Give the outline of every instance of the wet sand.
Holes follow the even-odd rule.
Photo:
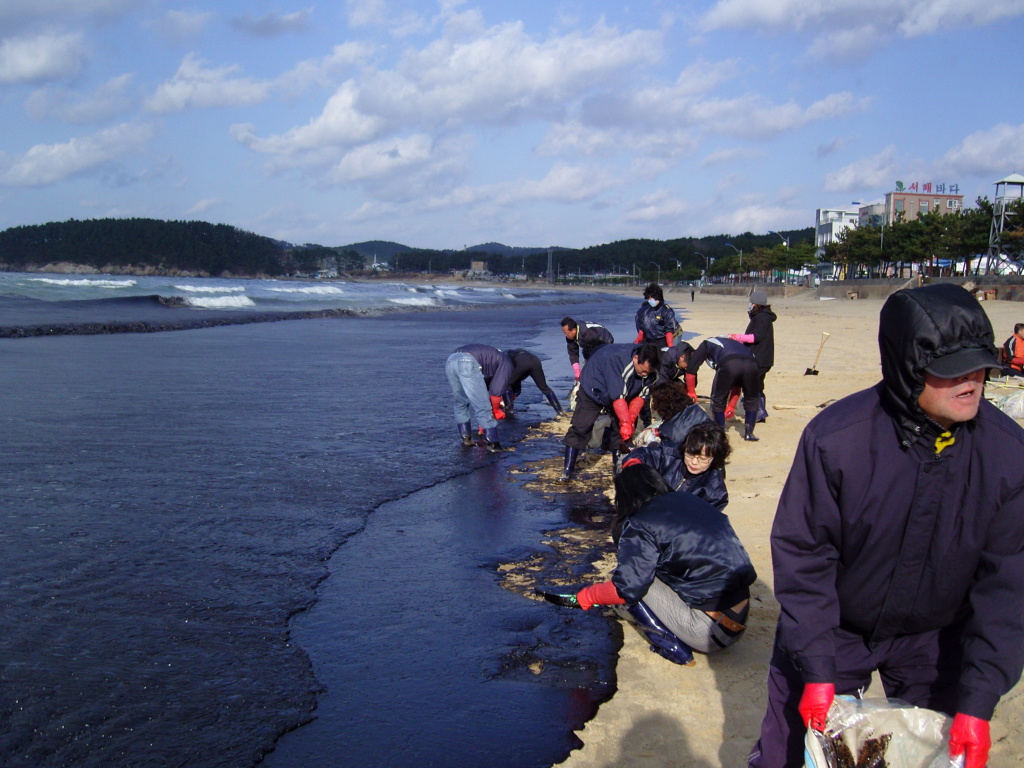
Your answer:
[[[727,511],[760,576],[752,588],[753,606],[745,638],[727,651],[712,657],[697,655],[696,667],[679,667],[650,652],[641,635],[626,627],[617,666],[618,691],[578,734],[585,745],[560,764],[569,768],[651,767],[732,768],[746,764],[747,755],[758,734],[765,703],[765,682],[778,607],[773,597],[769,539],[772,518],[803,427],[826,404],[877,382],[880,377],[877,329],[881,300],[819,300],[809,292],[771,303],[776,314],[776,361],[765,385],[770,417],[757,427],[758,443],[743,442],[741,420],[733,420],[728,428],[734,450],[728,469],[730,501]],[[747,322],[745,298],[700,295],[691,303],[688,289],[667,292],[669,306],[688,311],[683,330],[699,334],[693,345],[706,336],[743,331]],[[1019,735],[1024,729],[1024,684],[1020,683],[1004,697],[993,718],[990,768],[1006,768],[1024,763],[1024,748]],[[1024,321],[1024,304],[989,300],[982,303],[993,323],[997,345],[1012,333],[1014,323]],[[584,466],[579,483],[588,483],[599,492],[611,484],[607,456]],[[558,474],[561,461],[553,459],[540,468],[542,485]],[[706,366],[699,374],[698,395],[709,395],[713,374]],[[564,432],[569,417],[545,423],[546,439]],[[813,364],[825,331],[830,334],[817,364],[818,375],[804,375]],[[614,565],[613,556],[594,564],[594,576],[606,574]],[[986,394],[991,398],[1014,391],[991,383]],[[880,688],[873,686],[868,695],[881,696]]]

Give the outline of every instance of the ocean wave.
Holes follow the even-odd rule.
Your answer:
[[[388,301],[395,304],[406,306],[439,306],[440,302],[433,298],[426,297],[422,298],[389,298]]]
[[[130,279],[126,280],[92,279],[84,278],[27,278],[31,282],[37,282],[61,286],[87,287],[110,288],[119,288],[134,287],[138,282]]]
[[[346,293],[342,289],[332,286],[307,286],[305,287],[286,287],[279,288],[273,287],[267,288],[268,291],[280,293],[315,294],[320,295],[338,295]]]
[[[175,289],[187,292],[204,293],[218,293],[241,292],[245,292],[246,288],[242,286],[210,287],[212,286],[182,285],[174,285]]]
[[[231,296],[191,297],[185,297],[185,303],[189,306],[199,308],[213,309],[226,308],[243,308],[256,306],[255,304],[249,297],[242,295],[233,295]]]

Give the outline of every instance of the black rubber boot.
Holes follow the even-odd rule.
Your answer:
[[[747,441],[758,441],[759,439],[754,434],[754,430],[757,420],[757,411],[747,411],[745,414],[745,428],[743,440]]]
[[[712,416],[715,423],[724,428],[725,426],[725,416],[724,412],[713,411]]]
[[[554,409],[557,415],[563,413],[563,409],[559,400],[557,396],[553,391],[548,391],[545,395],[549,403]]]
[[[497,427],[486,428],[484,436],[487,450],[493,453],[502,452],[507,450],[501,446],[498,439]]]
[[[564,464],[563,472],[559,479],[560,482],[565,483],[570,480],[575,469],[576,463],[580,454],[580,449],[569,447],[565,447]]]
[[[640,629],[651,644],[650,650],[677,664],[691,666],[695,665],[692,649],[669,630],[642,600],[632,605],[624,606],[615,606],[616,613],[634,624]]]
[[[503,400],[504,410],[506,415],[512,415],[514,412],[514,408],[515,396],[512,390],[507,390],[503,395]]]
[[[458,428],[461,439],[461,443],[463,447],[471,447],[475,445],[472,435],[471,422],[465,422],[458,424]]]
[[[757,418],[757,422],[761,423],[765,422],[768,417],[766,402],[766,398],[763,394],[760,398],[758,411]]]

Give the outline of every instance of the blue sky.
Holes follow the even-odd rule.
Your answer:
[[[723,0],[719,2],[473,1],[346,0],[167,3],[156,0],[3,0],[0,4],[0,228],[72,218],[131,217],[208,220],[297,243],[339,245],[379,238],[427,248],[456,248],[495,240],[513,246],[581,247],[635,237],[657,239],[812,227],[815,209],[880,200],[898,181],[956,185],[968,204],[994,193],[994,181],[1024,169],[1024,101],[1020,97],[1024,4],[1017,0]]]

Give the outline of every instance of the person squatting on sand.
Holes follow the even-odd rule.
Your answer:
[[[694,351],[693,347],[686,341],[681,341],[661,352],[661,365],[659,369],[659,383],[682,380]]]
[[[637,311],[635,317],[635,324],[638,332],[633,344],[650,343],[660,347],[672,347],[680,329],[675,313],[664,301],[663,291],[657,283],[650,283],[644,290],[644,302]]]
[[[581,327],[573,318],[566,316],[561,321],[561,328],[566,340],[568,356],[576,381],[580,378],[581,370],[580,355],[582,351],[584,361],[588,360],[595,350],[603,345],[615,343],[611,333],[604,327],[596,323],[584,322]]]
[[[803,765],[805,728],[823,730],[834,694],[851,694],[869,686],[871,673],[878,670],[886,695],[953,716],[948,746],[951,758],[965,753],[965,768],[984,768],[990,746],[989,722],[1001,697],[1019,681],[1024,659],[1024,429],[983,398],[986,370],[996,366],[992,326],[978,301],[958,285],[938,284],[893,293],[882,306],[879,327],[882,379],[877,385],[846,397],[818,414],[805,428],[778,505],[771,536],[776,596],[781,607],[768,679],[768,707],[748,764],[754,768],[796,768]]]
[[[754,432],[761,395],[758,368],[752,353],[745,344],[727,337],[712,337],[699,344],[688,363],[685,375],[687,392],[696,402],[697,371],[704,362],[716,371],[711,390],[711,407],[713,420],[724,428],[726,405],[733,387],[741,387],[745,414],[745,426],[743,439],[747,441],[757,441]]]
[[[490,452],[502,451],[497,431],[497,421],[506,418],[502,408],[502,397],[509,387],[509,380],[514,368],[508,357],[495,347],[481,344],[468,344],[457,348],[448,358],[446,364],[446,373],[455,400],[454,409],[455,418],[463,445],[467,447],[473,446],[472,420],[483,430],[486,446]]]
[[[712,421],[701,407],[689,398],[680,382],[660,382],[651,389],[651,407],[664,421],[654,430],[657,439],[628,453],[622,460],[622,468],[642,463],[655,469],[674,490],[693,493],[723,511],[728,503],[728,493],[725,481],[725,462],[732,451],[724,429]]]
[[[769,305],[766,291],[759,289],[752,292],[749,300],[748,311],[749,322],[743,334],[733,334],[729,337],[746,344],[752,353],[757,364],[760,379],[761,395],[758,409],[757,422],[764,422],[768,417],[764,387],[766,375],[774,365],[774,323],[777,317]],[[725,419],[731,419],[740,393],[738,388],[733,387],[725,412]]]
[[[656,380],[660,359],[659,349],[652,344],[612,344],[599,347],[582,370],[579,390],[571,422],[562,442],[565,447],[563,472],[559,480],[566,483],[573,474],[580,452],[587,448],[597,418],[604,412],[610,412],[611,424],[605,436],[614,466],[621,443],[628,443],[632,437],[638,416],[646,401],[650,385]]]
[[[1014,332],[1002,345],[999,356],[1003,375],[1024,375],[1024,323],[1015,323]]]
[[[686,492],[674,492],[654,469],[640,463],[623,469],[614,479],[616,515],[611,528],[617,547],[617,564],[610,581],[595,583],[570,594],[542,591],[547,601],[588,610],[595,605],[611,605],[622,618],[637,625],[651,643],[651,650],[678,664],[693,664],[692,651],[710,654],[732,645],[744,634],[749,608],[749,587],[756,579],[755,571],[727,516],[700,498]]]
[[[547,384],[541,361],[537,356],[523,349],[511,349],[503,351],[513,365],[513,370],[509,378],[509,389],[505,392],[503,397],[506,415],[514,412],[514,401],[522,393],[522,383],[529,375],[558,415],[564,412],[557,395]]]

